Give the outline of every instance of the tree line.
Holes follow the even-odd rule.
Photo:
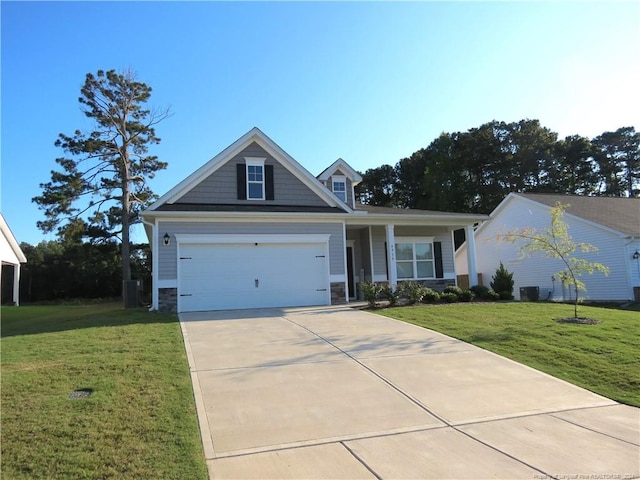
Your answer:
[[[120,243],[110,242],[95,244],[78,241],[55,240],[41,242],[35,246],[24,242],[19,245],[29,261],[21,267],[20,284],[20,303],[26,303],[81,299],[116,299],[122,297],[121,253],[122,247]],[[151,253],[148,244],[131,244],[131,269],[133,278],[142,280],[142,299],[148,300],[151,287]],[[3,290],[12,284],[3,280]],[[3,291],[3,300],[7,297]]]
[[[592,139],[577,135],[558,139],[558,134],[541,125],[538,120],[525,119],[518,122],[507,123],[495,120],[464,132],[443,133],[428,146],[397,162],[395,166],[385,165],[367,170],[362,176],[364,180],[356,187],[356,195],[361,203],[380,206],[489,214],[510,192],[531,193],[559,193],[563,194],[640,197],[640,134],[632,127],[623,127],[611,132],[605,132]]]

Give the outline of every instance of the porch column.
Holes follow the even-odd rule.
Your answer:
[[[474,232],[473,225],[469,225],[465,227],[467,250],[468,275],[469,279],[469,287],[478,285],[478,275],[476,263],[476,254]]]
[[[20,269],[20,263],[14,265],[14,269],[13,290],[13,301],[15,305],[15,306],[19,306],[19,291]]]
[[[395,250],[395,242],[394,225],[389,224],[385,226],[386,232],[387,253],[388,263],[388,281],[390,286],[395,289],[397,284],[397,272]]]

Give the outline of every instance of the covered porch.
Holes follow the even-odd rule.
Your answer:
[[[392,214],[370,213],[357,221],[353,219],[345,225],[345,262],[347,299],[352,300],[362,299],[359,283],[388,283],[395,288],[399,282],[406,281],[418,282],[430,288],[441,291],[448,286],[457,285],[457,275],[454,256],[455,252],[454,231],[461,228],[465,228],[466,238],[470,239],[467,259],[469,276],[469,286],[478,285],[473,228],[486,217],[479,215],[445,214],[438,212],[414,211],[384,208]],[[366,207],[380,210],[384,207]],[[457,221],[452,222],[450,216],[454,216]]]

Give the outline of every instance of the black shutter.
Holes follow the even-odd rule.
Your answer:
[[[442,250],[442,246],[441,242],[433,242],[434,249],[435,271],[435,278],[444,278],[443,267]]]
[[[246,168],[245,164],[237,164],[237,200],[247,200],[246,181]]]
[[[273,165],[265,165],[265,200],[274,200],[274,172]]]

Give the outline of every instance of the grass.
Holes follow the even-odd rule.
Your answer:
[[[207,479],[207,472],[198,427],[188,366],[176,315],[149,313],[141,309],[123,310],[117,303],[85,306],[27,306],[3,308],[1,312],[2,326],[2,379],[2,477],[9,479]],[[70,400],[70,392],[80,389],[93,389],[90,398]]]
[[[640,408],[640,315],[636,312],[583,306],[579,307],[579,315],[600,320],[598,325],[559,324],[553,319],[572,315],[572,306],[546,303],[512,303],[482,303],[405,307],[382,309],[378,313],[443,333],[499,354],[617,401]]]

